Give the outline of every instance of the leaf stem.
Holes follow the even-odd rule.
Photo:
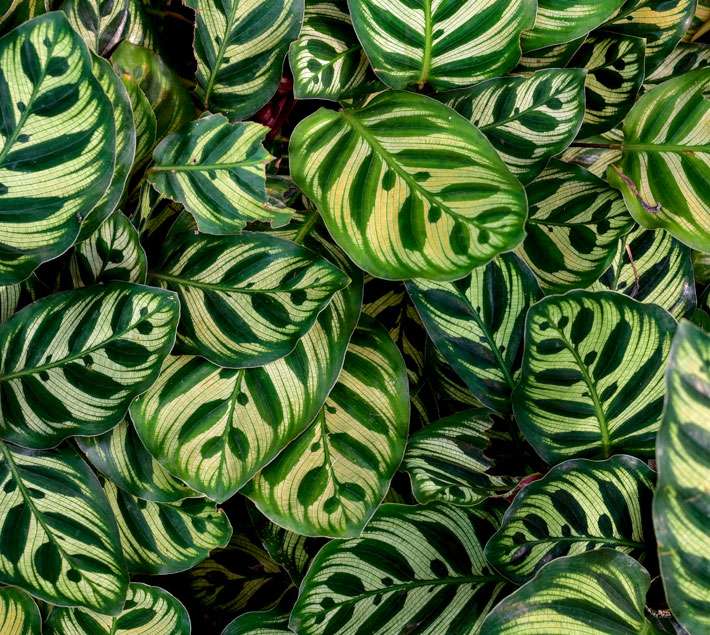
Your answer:
[[[425,38],[422,62],[422,70],[417,84],[421,90],[428,79],[431,68],[432,43],[432,13],[431,0],[424,0],[423,4],[424,18],[424,34]]]
[[[622,150],[622,144],[618,143],[593,143],[577,142],[573,142],[569,147],[588,148],[613,149]]]
[[[309,233],[318,220],[319,214],[317,210],[313,209],[302,225],[298,230],[295,237],[294,236],[293,242],[297,244],[301,244],[305,238]]]

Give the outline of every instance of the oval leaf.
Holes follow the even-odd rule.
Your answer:
[[[22,590],[11,587],[0,588],[0,631],[5,635],[42,635],[42,622],[39,610],[32,598]]]

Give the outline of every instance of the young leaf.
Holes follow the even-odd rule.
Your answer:
[[[83,606],[105,613],[116,614],[123,604],[128,581],[114,518],[96,477],[74,451],[67,447],[41,452],[24,449],[0,442],[0,485],[3,495],[0,511],[0,580],[28,591],[45,601],[58,605]]]
[[[0,327],[0,392],[2,399],[1,437],[30,447],[43,448],[52,447],[68,436],[100,434],[115,426],[125,414],[131,401],[154,382],[163,360],[173,345],[179,310],[176,296],[171,292],[130,284],[114,282],[106,285],[80,289],[52,295],[36,302],[17,313]]]
[[[663,404],[663,370],[676,325],[672,317],[660,307],[639,303],[615,292],[572,291],[564,295],[549,296],[529,309],[526,324],[526,344],[520,381],[513,394],[513,408],[518,426],[536,451],[545,461],[552,464],[574,456],[599,456],[606,458],[618,450],[643,456],[652,455]]]
[[[415,277],[444,280],[459,277],[521,241],[526,210],[525,193],[481,133],[451,109],[429,98],[411,93],[390,91],[377,95],[363,109],[336,111],[321,109],[304,120],[295,129],[288,149],[293,180],[318,207],[332,236],[357,265],[376,276],[388,279],[407,279]]]
[[[563,151],[576,137],[585,114],[584,90],[585,82],[585,72],[579,69],[545,69],[525,77],[521,76],[501,77],[483,82],[470,89],[448,93],[446,97],[446,103],[471,122],[486,136],[512,173],[524,184],[531,182],[543,169],[551,157]]]
[[[617,455],[604,461],[577,459],[567,461],[551,469],[544,477],[525,486],[518,494],[504,516],[501,527],[488,542],[485,550],[486,558],[496,569],[515,582],[521,584],[533,576],[546,563],[556,558],[602,548],[613,548],[636,557],[654,546],[651,511],[655,474],[643,461],[627,455]]]
[[[63,12],[52,12],[25,23],[0,40],[0,223],[0,285],[22,281],[42,262],[56,257],[68,249],[77,237],[81,222],[103,196],[112,178],[116,147],[116,137],[110,103],[99,83],[93,76],[91,58],[83,42],[70,27]]]
[[[131,103],[135,128],[136,142],[135,156],[132,171],[135,172],[145,167],[145,163],[150,159],[157,140],[157,122],[155,114],[147,97],[136,81],[132,77],[124,75],[121,78]]]
[[[342,537],[357,536],[385,496],[404,453],[409,422],[409,393],[405,368],[402,356],[382,326],[363,315],[352,336],[339,378],[309,429],[290,445],[251,482],[246,493],[263,513],[283,527],[306,535]]]
[[[710,498],[707,487],[710,477],[710,335],[686,321],[682,321],[673,342],[666,374],[667,395],[663,420],[659,430],[656,454],[659,476],[658,486],[653,505],[653,514],[662,577],[668,603],[676,618],[691,633],[701,633],[710,629],[710,605],[707,591],[710,586],[710,575],[707,565],[710,548],[710,531],[707,511]]]
[[[224,113],[231,120],[247,118],[261,108],[275,93],[281,77],[283,63],[289,44],[298,36],[304,12],[304,0],[258,0],[248,3],[237,0],[186,0],[196,13],[195,52],[198,64],[197,73],[198,93],[206,109]]]
[[[349,6],[355,30],[379,78],[393,89],[402,89],[415,85],[429,84],[437,91],[470,85],[487,78],[505,74],[517,64],[520,56],[519,34],[533,25],[536,2],[529,0],[492,0],[488,2],[477,0],[461,3],[439,3],[429,0],[414,4],[405,0],[395,0],[384,4],[376,0],[349,0]]]
[[[38,608],[33,599],[22,590],[11,587],[0,588],[0,631],[5,635],[42,635],[42,619]]]

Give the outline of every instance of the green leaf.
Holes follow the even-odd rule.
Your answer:
[[[529,635],[531,625],[546,635],[616,635],[625,634],[652,635],[658,632],[644,616],[645,598],[651,579],[645,569],[631,557],[613,550],[603,549],[555,560],[542,568],[535,578],[507,597],[488,615],[480,630],[481,635]]]
[[[136,140],[135,156],[133,167],[134,172],[142,168],[151,157],[157,140],[157,122],[155,114],[148,99],[136,81],[129,76],[123,74],[121,78],[131,103],[135,128]]]
[[[559,158],[563,161],[580,165],[596,176],[602,178],[604,177],[608,166],[618,161],[621,156],[621,143],[623,139],[623,133],[617,128],[585,140],[585,145],[571,145]],[[598,145],[602,147],[584,147],[588,145]]]
[[[331,235],[359,267],[376,276],[388,279],[428,278],[449,279],[460,277],[500,253],[511,249],[522,239],[526,205],[524,193],[518,181],[511,175],[483,135],[467,121],[439,102],[413,93],[387,91],[376,96],[364,108],[339,112],[322,109],[300,122],[291,137],[289,151],[292,178],[317,206]]]
[[[278,608],[271,611],[249,612],[243,614],[228,624],[220,635],[288,635],[292,633],[288,626],[289,620],[289,614],[283,612]]]
[[[590,289],[597,290],[606,288],[623,293],[641,302],[655,304],[662,307],[677,319],[689,313],[696,305],[696,297],[691,250],[663,230],[648,230],[639,227],[622,239],[610,267]]]
[[[710,204],[707,194],[707,185],[710,180],[710,102],[706,94],[710,86],[710,68],[693,71],[662,83],[642,96],[630,111],[623,124],[624,137],[622,159],[607,170],[608,182],[621,191],[631,214],[639,224],[649,229],[664,228],[691,248],[710,252]]]
[[[563,43],[523,53],[516,71],[519,72],[532,72],[544,69],[562,68],[565,67],[586,39],[586,35],[579,38]]]
[[[83,42],[70,27],[63,13],[53,12],[25,23],[0,40],[0,105],[2,112],[0,123],[0,247],[0,285],[21,281],[43,262],[58,256],[71,246],[77,237],[81,221],[99,201],[108,187],[113,171],[116,141],[110,103],[93,74],[91,58]]]
[[[93,74],[99,82],[110,102],[114,120],[114,125],[116,136],[116,153],[112,179],[107,190],[99,202],[82,222],[77,241],[81,241],[89,237],[98,227],[116,208],[124,192],[127,180],[136,155],[136,131],[129,97],[123,83],[117,76],[108,62],[96,56],[92,56]]]
[[[674,49],[683,36],[692,18],[696,4],[696,0],[626,0],[618,14],[604,26],[605,30],[642,38],[646,40],[645,66],[646,74],[651,74]]]
[[[521,41],[524,53],[539,49],[569,42],[586,35],[615,15],[623,4],[625,0],[538,0],[537,12],[533,28],[523,33]]]
[[[224,512],[205,499],[199,498],[189,498],[177,503],[161,503],[137,498],[119,489],[112,483],[107,481],[103,487],[118,524],[121,544],[129,572],[158,575],[180,572],[191,568],[206,558],[212,550],[227,545],[232,534],[232,528]]]
[[[292,44],[289,51],[289,60],[294,82],[294,94],[297,99],[326,99],[335,101],[374,92],[382,87],[372,72],[368,59],[358,41],[351,23],[346,0],[306,0],[304,20],[299,39]]]
[[[583,139],[609,130],[621,122],[632,106],[644,79],[644,61],[645,43],[642,38],[612,34],[604,36],[590,35],[569,63],[571,67],[588,70],[585,82],[585,106],[584,120],[579,132],[579,138]]]
[[[470,89],[447,94],[446,103],[471,122],[486,136],[512,173],[524,184],[529,183],[541,172],[551,157],[563,151],[575,138],[582,122],[585,110],[584,101],[585,71],[578,69],[548,69],[538,71],[529,76],[502,77],[480,83]]]
[[[687,43],[681,42],[675,49],[668,54],[654,72],[647,75],[644,80],[644,86],[648,88],[693,70],[710,66],[710,47],[705,44]]]
[[[710,536],[707,511],[710,500],[708,489],[710,470],[708,459],[710,452],[710,335],[686,321],[682,321],[673,342],[666,373],[667,396],[663,420],[659,430],[656,453],[659,481],[653,505],[653,516],[657,539],[661,573],[668,603],[675,617],[691,633],[701,633],[710,629],[710,604],[707,591],[710,586],[710,575],[707,565],[710,548]]]
[[[32,277],[21,283],[0,286],[0,324],[6,321],[20,308],[28,304],[36,299],[35,281]]]
[[[42,452],[24,449],[0,442],[0,487],[3,492],[0,514],[0,581],[27,590],[40,599],[56,605],[83,606],[105,613],[115,614],[123,604],[128,582],[120,547],[116,524],[98,481],[89,468],[72,449],[65,447]]]
[[[131,583],[128,588],[128,592],[123,610],[115,616],[107,616],[84,609],[55,607],[51,612],[46,623],[52,635],[190,635],[190,618],[185,608],[173,595],[158,587],[137,583]]]
[[[220,368],[198,357],[182,356],[169,358],[155,384],[131,405],[131,415],[139,435],[149,452],[171,472],[196,490],[219,502],[227,500],[307,427],[322,406],[340,371],[348,341],[357,321],[360,307],[361,287],[355,284],[337,293],[289,355],[261,367],[236,370]]]
[[[404,453],[409,423],[409,394],[405,365],[400,353],[383,327],[364,315],[352,336],[339,378],[311,426],[290,445],[251,482],[246,493],[263,513],[281,526],[304,535],[340,537],[357,537],[385,496]]]
[[[0,327],[0,391],[2,407],[0,422],[0,437],[31,447],[45,448],[55,445],[68,436],[100,434],[115,426],[125,414],[131,401],[153,383],[159,371],[161,363],[173,345],[179,309],[176,296],[171,292],[125,283],[111,283],[106,285],[58,293],[38,301],[17,313]]]
[[[128,41],[123,41],[111,56],[111,61],[118,75],[125,79],[132,80],[142,90],[151,106],[156,118],[157,126],[157,139],[162,139],[165,135],[182,127],[194,118],[196,111],[190,95],[175,72],[154,52],[146,48],[132,44]]]
[[[464,506],[476,505],[487,498],[514,489],[515,479],[488,474],[494,463],[485,453],[493,435],[492,422],[486,410],[469,410],[435,421],[410,436],[403,463],[402,469],[410,474],[414,497],[422,504],[433,501]]]
[[[226,114],[230,120],[243,119],[253,114],[269,101],[276,91],[281,77],[283,62],[290,42],[298,37],[304,11],[304,0],[256,0],[247,4],[236,0],[186,0],[196,13],[195,53],[197,60],[197,73],[198,93],[206,109]]]
[[[200,231],[211,234],[236,234],[250,221],[267,221],[274,216],[274,210],[268,206],[265,184],[265,167],[273,158],[263,147],[262,142],[268,131],[267,127],[251,122],[232,124],[222,115],[207,115],[163,140],[153,153],[155,163],[148,171],[148,179],[161,193],[182,204],[194,216]]]
[[[112,214],[84,241],[76,245],[72,252],[68,267],[74,287],[82,287],[102,282],[119,281],[144,283],[146,279],[147,260],[137,232],[128,219],[119,210]]]
[[[504,516],[501,527],[486,545],[485,553],[488,562],[512,581],[521,584],[534,576],[542,566],[553,559],[603,548],[615,549],[637,557],[654,545],[651,511],[655,474],[643,461],[627,455],[617,455],[603,461],[576,459],[567,461],[551,469],[544,477],[525,486],[518,494]]]
[[[439,3],[430,0],[414,3],[402,0],[383,3],[376,0],[349,0],[349,6],[355,31],[379,78],[393,89],[403,89],[416,84],[420,87],[427,83],[436,91],[470,85],[487,78],[503,75],[516,65],[520,56],[519,38],[522,30],[532,27],[535,13],[535,2],[530,0],[493,0],[489,2]]]
[[[291,615],[291,628],[302,635],[333,633],[402,633],[415,624],[420,633],[476,633],[483,618],[505,588],[503,580],[489,569],[483,555],[483,544],[498,526],[499,506],[491,506],[487,511],[441,505],[417,506],[386,504],[377,511],[359,538],[331,541],[317,555],[301,586],[299,597]]]
[[[553,159],[547,168],[526,188],[530,212],[526,227],[527,235],[518,253],[532,270],[544,291],[559,292],[589,286],[607,270],[616,254],[621,239],[634,225],[621,196],[605,182],[581,167]]]
[[[573,291],[563,295],[546,297],[531,308],[527,316],[525,338],[526,344],[520,381],[513,394],[513,408],[518,425],[528,441],[543,459],[551,464],[576,456],[599,456],[606,458],[614,452],[625,452],[642,456],[652,456],[663,405],[663,369],[677,323],[668,313],[656,305],[642,304],[616,292]]]
[[[513,254],[505,254],[483,267],[475,268],[468,276],[453,282],[437,282],[422,280],[413,280],[406,283],[407,289],[433,342],[446,360],[463,380],[476,398],[496,412],[505,413],[510,411],[510,398],[523,341],[523,328],[527,311],[539,296],[538,287],[532,275],[522,262]]]
[[[161,502],[176,502],[185,498],[198,496],[198,494],[186,486],[162,467],[145,449],[131,424],[126,419],[104,435],[76,438],[77,443],[91,464],[107,478],[123,490],[139,498]]]
[[[42,631],[41,617],[38,607],[30,596],[20,589],[9,587],[0,588],[0,631],[5,635],[41,635]]]

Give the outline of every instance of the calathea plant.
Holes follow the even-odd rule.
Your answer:
[[[179,0],[0,0],[0,634],[188,634],[429,634],[710,633],[710,106],[709,7],[706,0]]]

